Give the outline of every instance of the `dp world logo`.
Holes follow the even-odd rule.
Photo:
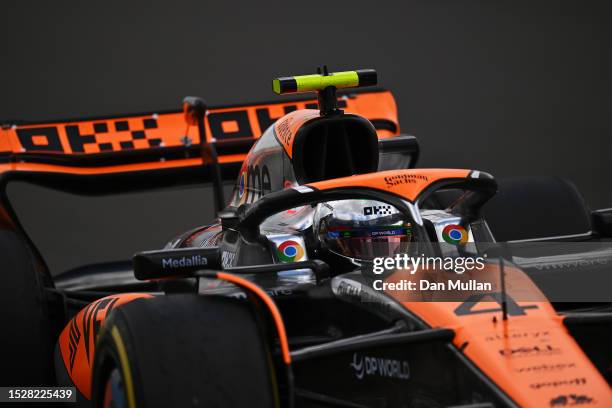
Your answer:
[[[361,380],[366,376],[375,376],[385,378],[404,380],[408,380],[410,377],[409,361],[402,360],[365,356],[355,352],[350,366],[354,371],[356,378]]]
[[[353,361],[350,365],[354,370],[355,371],[355,375],[359,380],[363,379],[365,372],[364,357],[358,354],[359,353],[354,353],[353,356]]]

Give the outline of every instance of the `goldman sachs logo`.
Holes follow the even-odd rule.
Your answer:
[[[366,376],[375,376],[385,378],[404,380],[408,380],[410,377],[409,361],[384,358],[362,355],[358,353],[354,353],[352,362],[350,364],[354,371],[356,377],[361,380]]]

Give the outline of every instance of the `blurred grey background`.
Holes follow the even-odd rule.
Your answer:
[[[318,65],[327,64],[332,69],[377,68],[381,85],[393,91],[398,103],[402,131],[418,136],[422,147],[421,166],[478,168],[500,176],[523,175],[561,175],[575,182],[593,208],[612,206],[611,121],[612,31],[610,7],[607,1],[444,1],[432,0],[389,2],[332,1],[322,2],[211,2],[205,1],[131,2],[19,1],[1,2],[0,118],[38,120],[177,108],[184,95],[202,95],[211,105],[273,98],[269,82],[273,76],[312,73]],[[12,186],[9,192],[25,225],[55,273],[84,263],[128,258],[134,251],[159,247],[178,232],[208,221],[212,215],[210,191],[205,188],[87,199],[21,184]]]

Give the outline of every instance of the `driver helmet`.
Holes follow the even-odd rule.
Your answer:
[[[328,250],[335,254],[355,260],[370,261],[377,257],[387,257],[409,252],[412,239],[412,230],[411,225],[404,215],[391,205],[383,202],[371,200],[343,200],[322,203],[318,204],[314,216],[313,225],[315,233],[323,248]]]

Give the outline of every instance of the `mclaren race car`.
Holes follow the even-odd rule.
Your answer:
[[[374,69],[328,73],[326,68],[317,74],[273,79],[275,94],[307,93],[271,103],[209,108],[201,98],[187,97],[180,111],[37,123],[7,123],[0,132],[2,198],[0,212],[2,365],[0,386],[74,386],[78,406],[109,407],[574,407],[612,407],[612,309],[610,278],[612,210],[590,211],[572,184],[559,178],[540,177],[499,180],[478,169],[417,169],[419,146],[416,137],[400,134],[393,94],[378,88]],[[95,196],[205,183],[213,184],[217,218],[169,240],[164,248],[143,248],[128,264],[93,265],[68,271],[50,271],[4,194],[8,182],[21,180],[76,194]],[[223,182],[237,180],[228,205],[224,199]],[[453,266],[422,267],[430,259],[443,259]],[[417,278],[428,283],[414,290],[409,280]],[[398,264],[411,256],[413,269]],[[466,272],[469,257],[477,269]]]

